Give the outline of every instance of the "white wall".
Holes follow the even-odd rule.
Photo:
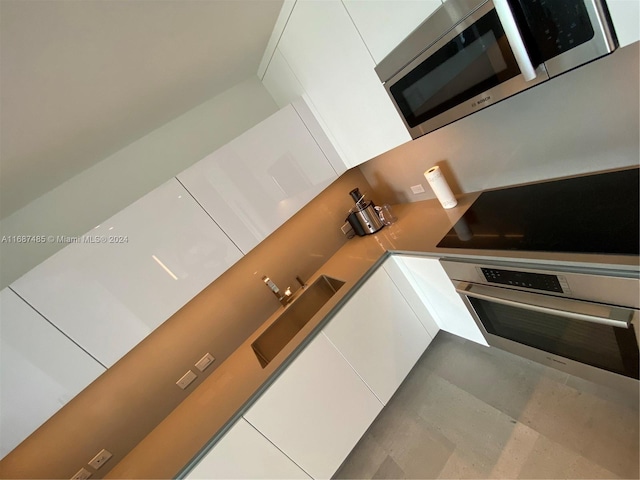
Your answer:
[[[435,197],[422,172],[439,163],[455,192],[469,192],[557,177],[634,165],[639,163],[640,100],[639,96],[640,48],[637,42],[606,57],[572,71],[381,155],[359,167],[376,192],[378,202],[400,203],[424,200]],[[425,187],[425,194],[414,195],[409,187],[420,183]]]
[[[277,111],[276,104],[257,77],[251,78],[202,104],[143,137],[37,199],[0,222],[0,236],[25,235],[59,235],[74,236],[83,234],[169,179]],[[33,243],[21,244],[9,243],[5,240],[0,245],[0,289],[4,287],[66,245],[57,243]]]

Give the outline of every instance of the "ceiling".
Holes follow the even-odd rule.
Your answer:
[[[282,0],[0,0],[0,219],[5,217],[70,178],[190,109],[255,74],[282,4]]]

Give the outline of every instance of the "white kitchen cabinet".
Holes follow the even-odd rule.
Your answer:
[[[336,172],[293,106],[289,105],[178,175],[179,180],[245,254],[280,226],[333,181],[337,178]]]
[[[280,51],[277,47],[269,60],[268,68],[264,74],[262,82],[280,109],[284,108],[297,98],[305,96],[305,90],[296,77],[293,71]],[[310,103],[310,99],[305,99]]]
[[[389,276],[393,281],[430,336],[434,338],[440,329],[432,314],[431,314],[408,278],[406,269],[403,265],[401,260],[402,256],[393,255],[384,262],[383,267]]]
[[[236,422],[199,462],[184,478],[192,480],[199,479],[306,479],[310,478],[294,462],[285,455],[245,420],[241,418]]]
[[[620,48],[640,40],[640,0],[607,0],[608,7],[618,39]]]
[[[319,116],[319,121],[328,128],[330,135],[337,143],[347,167],[353,167],[410,140],[410,136],[383,87],[374,70],[375,63],[341,0],[297,0],[278,44],[277,49],[312,103]],[[264,84],[268,89],[279,82],[278,75],[271,72],[268,66],[266,76],[270,80]],[[295,85],[290,74],[282,74],[282,85]],[[283,96],[283,91],[279,90],[274,96]],[[282,64],[273,67],[284,71]]]
[[[71,243],[12,284],[14,290],[69,337],[108,368],[239,259],[243,256],[238,249],[178,182],[172,179],[93,229],[77,243]]]
[[[443,3],[439,0],[376,0],[372,1],[360,0],[342,0],[376,64],[377,64]]]
[[[7,454],[103,372],[105,368],[65,336],[9,288],[5,288],[0,293],[0,447],[0,459]]]
[[[430,343],[432,339],[383,267],[379,268],[336,315],[322,331],[372,390],[383,404],[387,403]]]
[[[441,329],[486,346],[488,345],[480,330],[437,259],[424,257],[402,256],[398,257],[399,263],[413,287],[430,313]]]
[[[326,337],[321,334],[315,337],[305,349],[268,388],[246,412],[244,418],[313,478],[330,478],[339,467],[380,411],[383,406],[347,362]]]

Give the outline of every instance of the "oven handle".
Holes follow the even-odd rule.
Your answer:
[[[512,50],[517,63],[523,76],[526,81],[530,81],[536,78],[535,69],[530,59],[512,12],[506,0],[493,0],[494,6]]]
[[[609,316],[604,316],[576,311],[574,310],[588,310],[590,303],[556,297],[548,297],[525,292],[504,290],[500,292],[502,297],[493,294],[496,288],[467,283],[463,283],[455,289],[461,295],[537,312],[549,314],[566,318],[628,329],[634,312],[627,309],[598,305],[593,307],[601,310],[605,308],[609,310]],[[554,304],[554,307],[531,303],[531,297],[545,301],[540,303]],[[490,290],[492,294],[483,293],[477,290]],[[529,303],[522,302],[525,297]],[[517,301],[514,297],[520,297]]]

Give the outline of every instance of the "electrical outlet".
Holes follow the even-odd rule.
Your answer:
[[[92,467],[97,470],[102,467],[102,465],[112,457],[111,453],[105,449],[102,449],[88,464]]]
[[[192,371],[190,370],[182,376],[176,383],[182,390],[186,389],[188,385],[192,383],[197,377],[197,375]]]
[[[86,468],[82,468],[73,476],[72,476],[70,480],[86,480],[90,478],[92,474],[92,473],[85,469]]]
[[[410,187],[413,193],[416,194],[424,193],[425,191],[424,186],[423,188],[422,184],[418,184]]]

